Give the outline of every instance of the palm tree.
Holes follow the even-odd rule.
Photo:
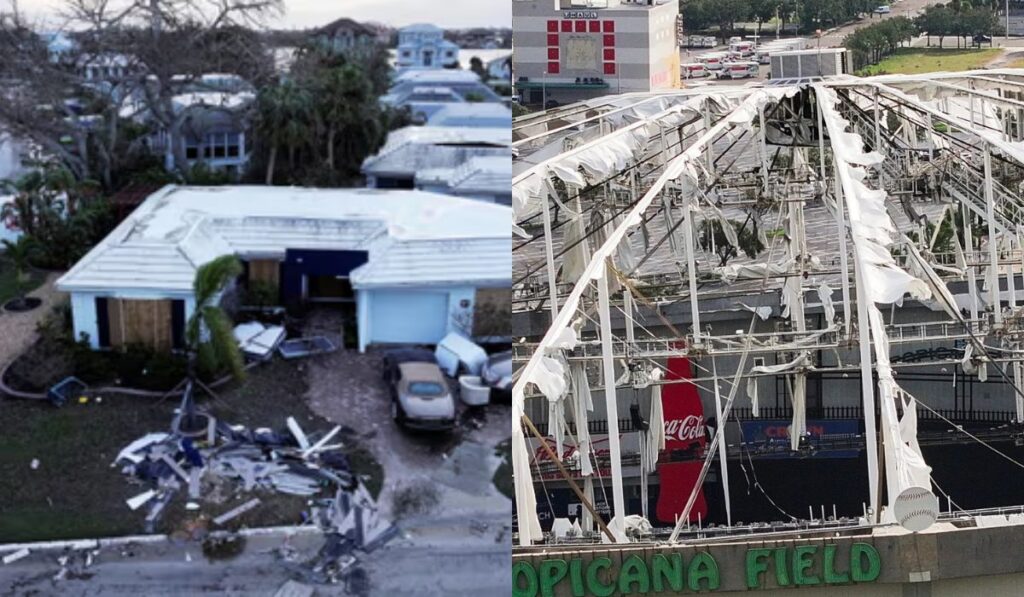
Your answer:
[[[23,235],[15,242],[6,239],[2,240],[4,254],[14,268],[15,272],[15,282],[16,296],[13,303],[16,307],[23,307],[27,301],[25,295],[27,291],[29,278],[30,262],[36,251],[37,247],[33,238]]]
[[[188,349],[189,380],[195,380],[195,360],[199,360],[206,370],[215,371],[225,365],[234,378],[241,380],[244,376],[244,365],[242,356],[234,337],[231,319],[218,303],[222,293],[228,284],[242,273],[242,265],[234,255],[225,255],[203,265],[197,270],[193,284],[195,310],[188,323],[186,338]]]
[[[313,102],[311,94],[305,89],[290,81],[286,81],[277,85],[268,87],[261,91],[257,100],[257,127],[260,137],[265,140],[269,148],[269,158],[267,167],[266,184],[272,185],[279,147],[283,145],[289,150],[290,165],[294,166],[295,150],[309,138]]]

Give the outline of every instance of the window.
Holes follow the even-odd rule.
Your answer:
[[[561,32],[572,32],[572,22],[570,21],[562,21],[561,24]]]
[[[605,34],[603,37],[604,46],[615,46],[615,36],[612,34]]]
[[[186,158],[191,160],[198,158],[198,147],[194,145],[186,145]]]
[[[555,47],[552,47],[547,49],[548,55],[548,60],[558,60],[559,56],[559,48]]]
[[[554,20],[548,20],[547,23],[547,31],[550,32],[558,32],[558,21]]]
[[[410,382],[409,387],[409,392],[415,396],[426,397],[434,397],[444,395],[444,389],[439,383],[433,382]]]
[[[559,46],[559,37],[557,33],[555,34],[547,34],[547,46]]]
[[[583,33],[586,32],[586,25],[587,25],[585,21],[576,21],[575,24],[575,32],[579,33]]]
[[[402,53],[402,57],[407,58],[408,58],[411,56],[411,52],[408,50],[403,50]]]
[[[614,26],[614,21],[607,20],[602,22],[603,28],[603,33],[613,33],[615,29]]]
[[[588,29],[590,33],[600,33],[600,21],[590,21]]]
[[[560,66],[558,62],[548,62],[548,74],[559,74],[560,70]]]
[[[616,67],[615,63],[605,63],[603,71],[605,75],[612,75],[616,74]]]

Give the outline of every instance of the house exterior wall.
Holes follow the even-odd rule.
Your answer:
[[[99,316],[96,307],[96,298],[140,300],[155,300],[168,299],[183,300],[185,308],[184,317],[186,322],[191,318],[195,310],[195,299],[190,295],[171,295],[159,292],[140,292],[127,295],[114,295],[105,293],[83,292],[71,293],[70,301],[72,309],[72,321],[75,338],[79,339],[85,336],[91,348],[100,349]]]
[[[377,343],[433,344],[441,340],[445,334],[457,330],[471,333],[476,289],[471,286],[445,287],[378,288],[357,290],[357,311],[360,351],[364,353],[367,346]],[[426,317],[445,318],[444,322],[436,326],[424,325],[421,320]],[[405,302],[400,311],[394,309],[394,302],[399,299],[400,294]],[[438,296],[442,295],[447,306],[442,314],[438,305]]]

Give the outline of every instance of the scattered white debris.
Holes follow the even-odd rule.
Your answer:
[[[24,548],[17,551],[8,554],[3,557],[3,561],[4,565],[12,563],[21,559],[28,556],[30,552],[28,548]]]
[[[36,470],[40,467],[40,463],[39,459],[33,458],[30,463],[30,467],[32,470]]]
[[[155,490],[149,490],[126,500],[127,504],[132,511],[137,509],[152,499],[157,493]]]
[[[307,437],[297,422],[293,417],[288,417],[286,422],[289,429],[299,444],[299,447],[303,450],[309,449],[310,445]]]
[[[121,451],[110,466],[115,466],[119,460],[126,459],[136,464],[140,463],[145,458],[136,453],[155,443],[163,441],[168,437],[168,433],[150,433],[134,441],[123,449]]]
[[[254,508],[262,502],[259,498],[254,498],[239,506],[217,517],[213,521],[215,525],[220,525]]]

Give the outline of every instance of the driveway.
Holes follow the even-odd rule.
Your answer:
[[[491,405],[479,411],[470,411],[460,404],[457,429],[449,434],[412,433],[399,428],[391,419],[389,390],[382,378],[382,354],[371,350],[364,354],[346,350],[309,362],[307,371],[309,387],[306,397],[310,409],[327,420],[352,428],[364,446],[371,450],[384,469],[384,484],[378,503],[388,516],[394,515],[396,496],[400,494],[428,494],[436,498],[435,504],[443,504],[446,517],[461,513],[470,516],[482,512],[506,511],[511,518],[511,501],[496,490],[490,480],[500,462],[494,448],[510,435],[510,408],[506,405]]]
[[[0,368],[4,367],[31,346],[37,337],[37,324],[45,318],[51,311],[52,307],[66,299],[67,294],[57,291],[54,287],[55,281],[60,277],[61,273],[50,273],[43,284],[39,288],[29,293],[29,296],[40,298],[43,303],[37,308],[27,312],[17,313],[0,310],[0,362]]]

